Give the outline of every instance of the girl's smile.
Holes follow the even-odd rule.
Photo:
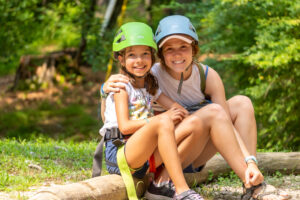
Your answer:
[[[138,77],[143,77],[150,69],[152,65],[151,50],[152,49],[147,46],[141,45],[137,45],[135,46],[129,47],[125,49],[125,52],[124,59],[120,55],[119,59],[122,65],[125,66],[126,70],[132,74]]]

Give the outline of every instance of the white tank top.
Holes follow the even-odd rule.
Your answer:
[[[180,81],[175,79],[169,75],[167,71],[162,67],[161,68],[160,63],[155,63],[151,70],[152,74],[156,77],[159,85],[159,87],[164,94],[168,96],[175,101],[185,107],[191,106],[196,104],[202,102],[205,98],[204,94],[201,91],[201,81],[200,74],[198,68],[195,64],[192,67],[192,73],[190,77],[186,80],[184,80],[182,86],[181,95],[177,94],[177,92],[178,86]]]

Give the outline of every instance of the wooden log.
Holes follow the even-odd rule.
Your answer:
[[[51,187],[38,192],[29,200],[85,200],[90,199],[103,200],[112,199],[120,200],[127,199],[126,189],[121,177],[118,175],[107,175],[105,176],[97,177],[80,182],[66,185]],[[300,152],[280,153],[258,153],[259,168],[266,173],[273,173],[278,171],[284,174],[300,174]],[[185,177],[190,187],[205,181],[210,177],[211,178],[217,177],[218,175],[227,173],[231,171],[230,167],[228,165],[220,155],[216,155],[207,163],[205,168],[199,173],[185,174]],[[147,186],[148,180],[148,176],[143,180],[135,180],[136,185],[139,185],[137,190],[138,196],[142,196]]]

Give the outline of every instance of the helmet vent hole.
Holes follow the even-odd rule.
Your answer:
[[[117,37],[121,32],[122,34],[122,30],[119,30],[116,35],[115,37]]]
[[[161,31],[160,27],[159,26],[156,32],[155,36],[157,36]]]
[[[192,25],[191,23],[189,26],[189,30],[190,28],[195,34],[196,32],[196,31]]]
[[[119,43],[127,39],[125,37],[123,34],[119,40],[118,39],[116,43]]]

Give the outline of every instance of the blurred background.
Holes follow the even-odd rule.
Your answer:
[[[244,94],[251,98],[255,108],[258,130],[258,148],[263,150],[282,151],[300,151],[300,109],[299,105],[300,91],[300,5],[298,0],[162,0],[58,0],[0,0],[0,138],[5,139],[16,138],[20,140],[34,140],[38,137],[49,138],[59,141],[71,141],[78,142],[99,139],[98,131],[102,124],[99,114],[99,87],[107,76],[118,71],[111,59],[113,34],[121,24],[132,21],[139,21],[147,23],[155,30],[160,19],[168,15],[179,14],[189,17],[197,30],[200,38],[200,55],[199,60],[218,71],[225,85],[227,98],[237,94]]]

